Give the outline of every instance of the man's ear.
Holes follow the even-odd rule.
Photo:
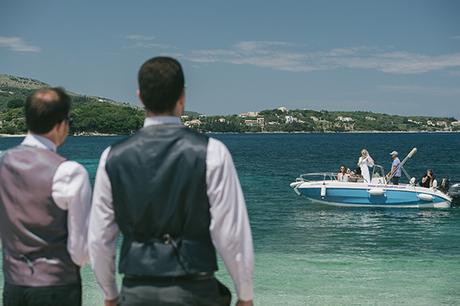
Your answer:
[[[177,103],[176,109],[178,109],[180,113],[180,115],[183,115],[185,111],[185,90],[184,90],[178,100]]]
[[[53,141],[56,145],[59,145],[59,138],[64,128],[65,121],[61,121],[61,122],[56,123],[50,131],[46,133],[47,137]]]
[[[142,97],[139,89],[137,89],[136,92],[136,94],[140,101],[143,106],[145,107],[145,105],[142,99]]]
[[[56,124],[55,129],[56,127],[56,131],[60,133],[61,132],[65,129],[67,124],[66,120],[64,120]]]
[[[185,108],[185,92],[184,90],[179,98],[179,101],[178,101],[181,107],[184,108]]]

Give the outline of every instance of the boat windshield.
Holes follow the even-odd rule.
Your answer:
[[[337,180],[337,175],[336,173],[328,172],[324,172],[320,173],[309,173],[300,175],[299,179],[297,180],[308,181],[329,180]]]
[[[384,168],[382,166],[378,165],[374,165],[373,169],[372,178],[383,178],[385,175]]]
[[[386,183],[385,178],[385,174],[384,169],[382,166],[378,165],[374,165],[373,170],[371,181],[371,183],[376,184],[384,184]]]

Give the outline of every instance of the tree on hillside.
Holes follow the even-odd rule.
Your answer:
[[[11,109],[16,108],[23,108],[25,103],[23,99],[14,99],[7,102],[7,108]]]

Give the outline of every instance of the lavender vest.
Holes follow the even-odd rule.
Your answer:
[[[49,150],[24,146],[19,146],[5,152],[0,158],[0,232],[2,243],[4,281],[9,284],[34,287],[52,286],[72,284],[80,282],[79,268],[72,261],[67,249],[67,211],[60,209],[52,199],[52,185],[54,175],[58,167],[66,159]]]

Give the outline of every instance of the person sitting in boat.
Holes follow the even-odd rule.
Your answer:
[[[428,188],[432,188],[433,187],[433,183],[435,179],[434,174],[433,176],[433,171],[430,169],[428,169],[425,175],[422,177],[420,185],[422,187]]]
[[[361,155],[359,158],[358,165],[360,168],[362,177],[363,177],[365,183],[370,183],[371,179],[370,176],[369,167],[373,167],[374,165],[374,161],[367,150],[362,148]]]
[[[348,182],[350,177],[349,170],[345,165],[341,165],[340,168],[339,173],[337,175],[337,180],[343,182]]]
[[[357,182],[362,180],[361,170],[359,167],[354,170],[356,171],[350,171],[352,170],[348,169],[349,173],[349,182]]]

